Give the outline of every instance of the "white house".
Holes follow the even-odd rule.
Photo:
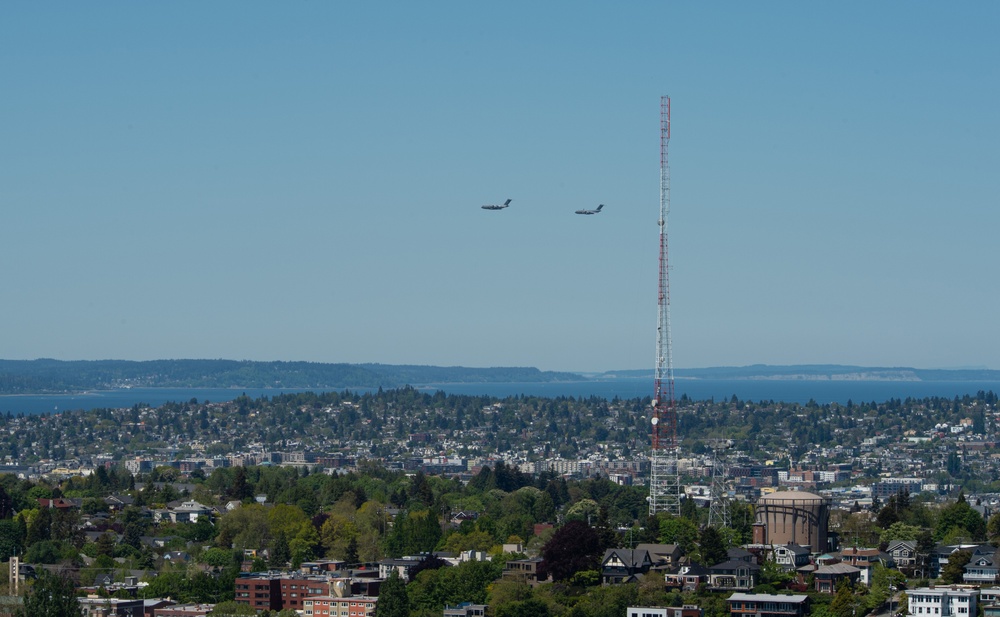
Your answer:
[[[925,587],[906,591],[908,610],[907,616],[924,617],[930,616],[937,617],[974,617],[977,613],[977,605],[978,589],[967,587],[949,586],[947,587]]]

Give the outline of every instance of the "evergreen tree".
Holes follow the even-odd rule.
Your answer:
[[[409,617],[409,600],[405,582],[400,577],[397,569],[393,569],[389,577],[381,586],[376,606],[375,617]]]
[[[275,537],[271,545],[269,564],[271,568],[282,569],[286,567],[291,558],[291,552],[286,535],[282,532],[278,532]]]
[[[360,560],[358,550],[358,542],[356,537],[352,536],[348,542],[345,552],[345,562],[349,565],[360,563]]]
[[[245,467],[241,466],[236,469],[235,476],[231,485],[225,494],[229,499],[241,501],[245,499],[253,497],[254,492],[252,487],[249,483],[247,476],[247,471]]]
[[[52,516],[49,508],[40,508],[37,514],[32,519],[27,529],[27,533],[26,544],[29,546],[37,542],[50,539],[51,530]]]
[[[686,498],[681,501],[680,516],[686,518],[697,525],[699,521],[699,515],[696,502],[692,499]]]
[[[713,527],[705,527],[701,532],[699,543],[700,551],[703,565],[710,567],[725,562],[728,558],[728,554],[723,542],[722,537],[717,529]]]
[[[856,602],[853,590],[847,579],[845,578],[836,582],[836,592],[829,606],[830,613],[835,617],[854,617],[856,610]]]
[[[12,499],[3,486],[0,486],[0,519],[8,519],[12,517],[14,512],[13,503]]]

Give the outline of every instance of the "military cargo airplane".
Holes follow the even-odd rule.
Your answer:
[[[482,205],[481,208],[488,210],[501,210],[508,207],[512,200],[511,199],[507,199],[504,204],[498,204]]]
[[[602,208],[603,208],[603,204],[600,204],[595,210],[591,210],[583,209],[575,211],[576,214],[587,215],[591,215],[595,214],[600,213]]]

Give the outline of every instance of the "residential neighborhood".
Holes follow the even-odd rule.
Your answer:
[[[7,434],[75,457],[58,459],[15,453],[9,440],[0,493],[0,549],[5,547],[14,599],[52,576],[70,577],[89,616],[113,611],[157,611],[242,611],[314,615],[370,614],[402,589],[410,615],[507,614],[515,610],[600,614],[607,606],[713,617],[757,611],[809,615],[848,605],[852,616],[907,606],[908,589],[992,589],[1000,585],[1000,566],[993,541],[1000,540],[999,491],[989,478],[998,419],[993,394],[956,401],[910,401],[863,407],[761,405],[733,400],[718,403],[679,401],[686,455],[678,461],[684,480],[681,512],[650,517],[646,503],[648,468],[637,425],[622,420],[638,412],[643,401],[507,399],[429,395],[405,389],[376,394],[295,395],[279,399],[185,404],[4,419]],[[696,436],[710,424],[734,445],[722,452]],[[771,426],[751,439],[738,435],[753,424]],[[820,443],[794,443],[804,430]]]

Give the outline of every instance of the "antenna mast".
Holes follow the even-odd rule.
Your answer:
[[[680,515],[680,480],[678,467],[677,412],[675,407],[670,324],[670,302],[667,224],[670,200],[670,180],[668,160],[668,146],[670,135],[670,98],[662,95],[660,118],[660,184],[659,251],[658,318],[656,346],[655,392],[652,404],[652,441],[649,510],[651,515],[662,512]]]

